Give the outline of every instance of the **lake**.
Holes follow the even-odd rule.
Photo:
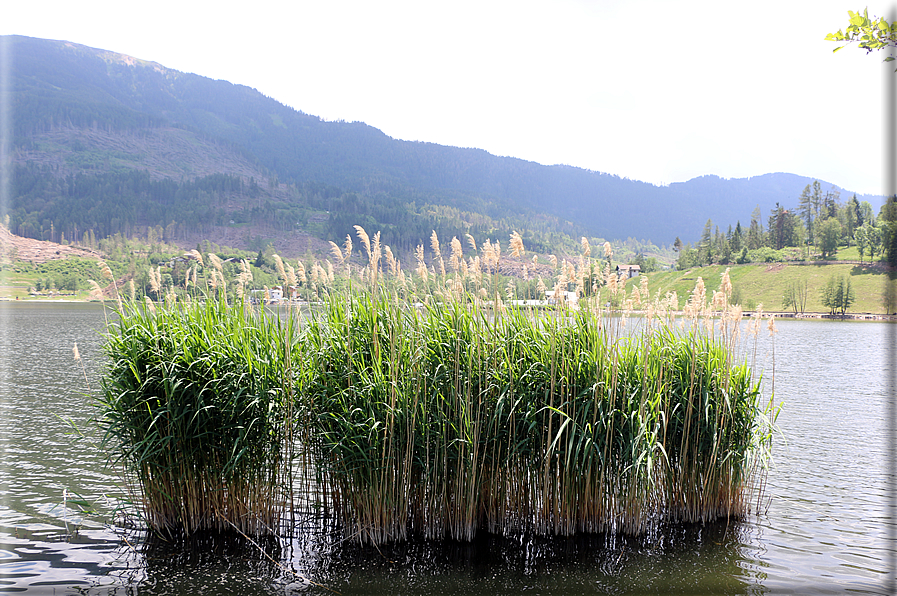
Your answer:
[[[323,532],[302,532],[302,520],[294,537],[253,546],[237,540],[209,540],[189,549],[151,543],[119,514],[123,492],[115,472],[108,469],[90,418],[104,359],[100,344],[105,314],[97,304],[0,303],[0,593],[117,594],[484,594],[554,593],[559,594],[844,594],[891,594],[895,563],[894,477],[887,464],[894,440],[888,427],[888,368],[896,327],[890,323],[807,320],[777,320],[779,333],[771,339],[764,328],[757,344],[755,369],[764,371],[764,387],[783,403],[762,512],[741,522],[671,527],[642,538],[595,536],[559,539],[480,537],[473,543],[414,543],[375,550],[342,544]],[[72,358],[76,341],[82,360]]]

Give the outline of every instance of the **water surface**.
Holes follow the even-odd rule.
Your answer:
[[[325,533],[298,532],[294,538],[251,545],[242,540],[205,540],[192,549],[153,544],[117,513],[124,496],[116,472],[107,468],[91,418],[103,356],[100,348],[104,314],[97,305],[2,303],[0,307],[0,593],[103,594],[332,594],[513,594],[526,593],[589,594],[778,594],[890,594],[892,588],[895,526],[889,507],[893,482],[886,465],[891,444],[887,429],[885,358],[894,328],[879,322],[780,321],[773,340],[764,329],[757,342],[755,369],[764,371],[764,387],[785,403],[777,422],[780,429],[761,513],[743,522],[673,527],[639,539],[595,535],[557,540],[481,536],[475,543],[415,543],[376,550],[345,545]],[[77,342],[85,369],[73,359],[72,346]],[[751,343],[745,357],[755,359]]]

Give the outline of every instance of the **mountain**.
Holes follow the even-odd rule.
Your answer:
[[[517,226],[531,231],[530,242],[548,244],[558,235],[646,239],[669,246],[678,235],[685,242],[697,240],[708,217],[721,226],[749,223],[751,211],[759,205],[765,217],[776,202],[792,208],[811,178],[782,173],[732,180],[706,176],[664,187],[563,165],[547,166],[515,158],[494,156],[484,151],[397,140],[361,122],[328,122],[283,105],[249,87],[175,71],[153,62],[68,42],[12,36],[6,40],[11,51],[15,177],[10,215],[13,230],[26,235],[45,235],[47,230],[66,230],[76,237],[89,228],[106,235],[148,225],[165,227],[174,221],[183,238],[208,228],[263,220],[274,232],[302,231],[336,241],[353,222],[387,228],[395,242],[409,247],[427,239],[429,227],[451,234],[470,232],[479,237]]]

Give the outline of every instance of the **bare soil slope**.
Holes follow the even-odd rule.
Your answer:
[[[0,258],[4,262],[11,262],[16,260],[27,261],[38,264],[57,259],[63,259],[75,256],[90,258],[102,258],[101,252],[77,246],[67,245],[21,237],[12,234],[5,227],[0,226]]]

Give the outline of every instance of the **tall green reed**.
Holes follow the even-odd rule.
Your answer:
[[[293,405],[293,384],[291,361],[301,352],[297,347],[298,337],[292,318],[283,321],[238,304],[228,308],[224,302],[213,299],[152,310],[142,303],[123,304],[117,321],[108,326],[105,348],[110,364],[102,380],[103,392],[99,421],[105,430],[104,443],[114,463],[121,466],[138,496],[150,528],[166,536],[188,535],[201,530],[225,531],[234,528],[248,534],[275,532],[289,497],[289,487],[285,481],[291,471],[293,419],[288,415]]]
[[[570,535],[577,532],[614,531],[636,534],[662,522],[701,521],[744,515],[751,486],[753,455],[768,448],[768,435],[762,435],[759,382],[752,381],[748,367],[731,363],[725,342],[665,325],[630,336],[613,335],[601,315],[586,310],[545,316],[521,310],[498,314],[467,301],[445,301],[414,309],[383,297],[359,293],[332,298],[322,315],[309,325],[306,349],[310,359],[303,397],[310,411],[320,483],[334,487],[328,498],[350,537],[375,544],[419,534],[429,538],[470,539],[479,531]]]

